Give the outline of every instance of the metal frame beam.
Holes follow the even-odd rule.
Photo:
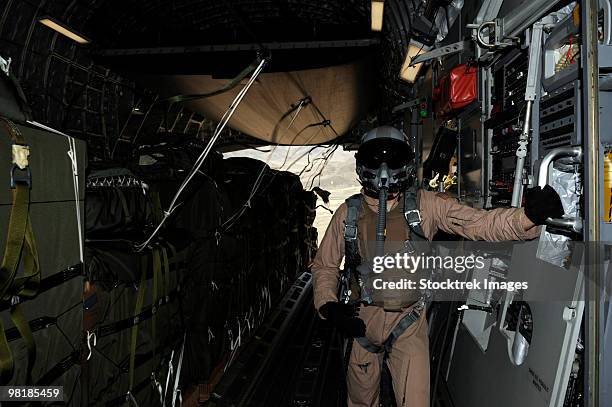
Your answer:
[[[392,113],[396,113],[404,110],[413,108],[417,106],[421,103],[422,99],[423,98],[417,98],[409,101],[396,106],[392,108]]]
[[[150,55],[165,55],[195,53],[230,52],[243,51],[257,51],[262,49],[262,45],[265,49],[272,50],[312,49],[333,48],[349,48],[368,47],[378,45],[381,41],[377,38],[368,38],[366,39],[342,40],[320,41],[288,42],[262,43],[228,44],[189,46],[157,47],[116,49],[104,49],[92,52],[96,55],[105,56],[127,56]]]
[[[474,22],[476,24],[481,24],[482,22],[489,21],[497,17],[498,14],[504,0],[485,0],[481,6]]]
[[[598,37],[598,0],[584,0],[579,3],[581,11],[581,29],[582,43],[581,47],[582,93],[584,110],[583,131],[583,139],[585,158],[584,173],[585,219],[584,238],[586,242],[596,242],[600,241],[601,201],[601,187],[603,183],[599,128],[599,92]],[[601,294],[601,283],[603,259],[598,247],[587,250],[586,262],[590,276],[586,280],[585,329],[585,373],[584,377],[585,407],[595,407],[600,406],[601,387],[600,380],[601,369],[600,358],[603,350],[601,346],[602,331]]]
[[[515,8],[505,16],[502,17],[503,37],[515,37],[539,20],[559,2],[559,0],[527,0],[522,3],[520,7]]]
[[[455,54],[461,52],[469,48],[471,41],[461,41],[455,43],[440,47],[441,48],[436,48],[431,51],[421,54],[414,58],[410,64],[411,66],[436,58],[449,55]]]

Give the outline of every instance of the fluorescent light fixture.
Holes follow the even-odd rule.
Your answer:
[[[75,31],[64,24],[51,17],[41,17],[39,20],[40,23],[65,36],[80,44],[89,44],[90,40]]]
[[[382,29],[383,23],[384,5],[384,1],[380,0],[372,0],[371,5],[371,27],[372,31],[380,32]]]
[[[418,75],[422,65],[422,63],[417,64],[413,66],[409,66],[413,58],[420,54],[427,52],[431,48],[428,46],[426,46],[415,40],[411,40],[406,54],[405,60],[402,66],[400,73],[400,78],[405,81],[412,83],[414,83]]]

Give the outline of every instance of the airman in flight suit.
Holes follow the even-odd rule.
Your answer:
[[[551,187],[533,188],[526,195],[525,208],[498,209],[488,210],[471,208],[446,195],[419,189],[417,202],[421,217],[421,226],[426,239],[431,240],[438,230],[473,240],[495,241],[528,240],[539,236],[539,225],[544,223],[547,217],[561,217],[563,210],[559,196]],[[345,255],[344,225],[347,214],[347,206],[345,202],[335,212],[321,243],[312,266],[314,293],[314,304],[320,315],[335,324],[348,337],[366,337],[372,344],[381,345],[401,319],[412,311],[411,306],[400,312],[388,312],[382,307],[374,305],[360,306],[356,315],[347,304],[339,303],[337,297],[341,263]],[[430,375],[426,312],[420,312],[420,318],[398,337],[387,356],[387,362],[391,374],[397,407],[429,407],[430,392],[429,385]],[[372,353],[355,342],[352,347],[347,371],[348,407],[378,407],[383,353]],[[399,150],[411,163],[412,157],[395,141],[400,141],[405,144],[403,133],[391,127],[378,127],[365,135],[357,155],[358,167],[365,165],[371,168],[384,162],[392,169],[407,163],[393,156]],[[362,206],[358,220],[358,242],[362,258],[371,259],[374,254],[368,252],[368,243],[375,240],[379,199],[375,198],[377,192],[361,171],[360,178],[363,186],[362,195]],[[406,226],[399,193],[389,193],[387,204],[386,239],[398,241],[410,239],[410,230]]]

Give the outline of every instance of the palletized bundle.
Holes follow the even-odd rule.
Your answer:
[[[139,178],[143,179],[152,184],[159,181],[182,180],[193,166],[196,160],[205,147],[201,140],[192,137],[188,137],[183,134],[158,133],[145,138],[142,142],[134,151],[134,164],[131,168]],[[211,174],[211,169],[218,170],[218,163],[221,159],[220,154],[212,152],[201,169],[204,173]]]
[[[78,405],[80,388],[78,379],[81,343],[83,274],[82,263],[82,234],[84,175],[86,163],[85,143],[39,126],[9,121],[3,118],[0,122],[0,185],[0,247],[3,253],[0,274],[0,309],[2,324],[0,328],[0,383],[15,385],[58,385],[64,387],[67,405]]]
[[[142,252],[135,252],[131,244],[119,241],[89,243],[87,248],[88,282],[84,297],[84,327],[89,352],[83,366],[82,380],[88,391],[82,405],[104,403],[108,405],[122,405],[128,392],[142,405],[155,405],[160,397],[159,388],[152,385],[156,382],[165,383],[169,369],[170,355],[175,352],[173,366],[177,366],[178,354],[183,342],[184,322],[182,314],[182,286],[183,272],[188,256],[188,242],[181,236],[172,236],[166,233],[165,238],[159,238]]]
[[[228,235],[221,236],[220,230],[225,211],[229,210],[229,202],[226,195],[210,177],[200,174],[194,178],[192,183],[182,196],[180,205],[172,215],[171,225],[184,231],[185,235],[189,236],[192,248],[185,276],[184,305],[183,307],[187,333],[183,377],[189,382],[196,382],[207,377],[222,356],[225,341],[224,334],[224,327],[231,311],[224,305],[229,302],[233,291],[225,289],[235,275],[234,271],[242,261],[243,251],[238,240]],[[159,185],[162,206],[167,207],[178,187],[177,183],[168,182]]]
[[[302,199],[303,205],[301,206],[300,227],[301,252],[303,256],[302,261],[302,267],[307,268],[316,254],[317,249],[318,235],[317,229],[313,225],[316,216],[317,196],[313,191],[302,191]]]
[[[311,237],[306,234],[304,225],[313,221],[304,217],[311,213],[305,209],[304,192],[298,177],[294,174],[272,170],[262,162],[247,158],[223,159],[223,172],[218,172],[214,179],[199,180],[190,199],[184,198],[183,205],[174,216],[176,226],[185,227],[199,237],[194,244],[194,255],[189,275],[198,280],[191,288],[194,292],[194,308],[188,323],[189,381],[195,383],[205,381],[216,366],[231,363],[241,345],[247,341],[297,275],[308,264],[311,254],[311,245],[303,243]]]
[[[161,210],[157,198],[148,182],[136,175],[130,169],[119,167],[114,167],[112,163],[91,163],[87,177],[85,234],[89,240],[119,239],[139,241],[143,239],[148,230],[154,227]]]
[[[212,156],[179,197],[178,205],[164,227],[183,231],[189,241],[190,249],[182,294],[186,339],[182,386],[206,381],[214,371],[232,362],[240,348],[251,336],[300,271],[306,266],[311,254],[310,246],[303,243],[310,238],[305,232],[306,213],[311,213],[304,209],[304,192],[298,177],[292,174],[272,170],[261,161],[245,158],[233,158],[220,161],[217,156]],[[159,209],[168,208],[182,181],[184,163],[176,157],[186,157],[180,150],[182,144],[172,142],[167,152],[161,143],[138,149],[139,168],[133,168],[133,172],[146,181],[153,211],[153,218],[160,219]],[[112,275],[112,270],[131,267],[116,266],[109,269],[107,274]],[[165,171],[163,163],[179,167]],[[97,257],[106,263],[101,254],[97,252]],[[90,271],[95,274],[95,267]]]
[[[110,187],[88,188],[86,210],[86,233],[89,238],[110,238],[134,236],[143,233],[144,226],[152,223],[153,215],[152,203],[146,197],[144,190],[136,188]]]
[[[172,351],[177,355],[172,362],[176,366],[184,335],[184,326],[181,306],[184,269],[188,259],[190,238],[180,231],[167,227],[140,251],[136,245],[143,241],[161,217],[161,205],[157,189],[125,168],[98,168],[89,175],[87,186],[87,282],[84,298],[84,329],[86,356],[83,363],[82,382],[86,390],[81,401],[82,405],[100,404],[119,405],[128,397],[133,397],[142,405],[152,405],[166,394],[154,384],[166,381]]]

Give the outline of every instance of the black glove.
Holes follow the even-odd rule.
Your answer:
[[[336,302],[328,302],[321,306],[319,310],[320,314],[332,323],[348,337],[361,337],[365,336],[366,328],[364,321],[357,317],[359,308],[354,305],[345,304]]]
[[[564,215],[564,210],[559,196],[555,190],[549,185],[545,185],[544,189],[538,186],[527,190],[525,194],[525,203],[524,208],[526,217],[537,225],[544,225],[547,218],[560,218]]]

